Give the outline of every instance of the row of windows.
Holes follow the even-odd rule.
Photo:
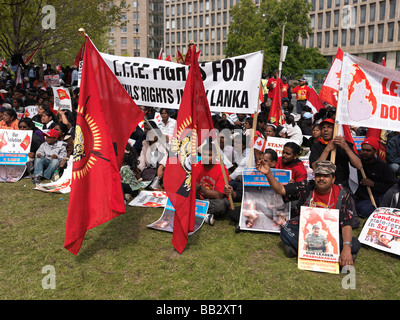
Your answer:
[[[192,30],[173,33],[167,33],[165,36],[165,42],[167,45],[171,43],[171,44],[178,43],[186,43],[193,40],[196,44],[199,41],[209,41],[215,40],[219,41],[222,40],[227,41],[228,28],[216,28],[218,29],[202,30],[196,30],[192,31]]]
[[[177,28],[178,29],[194,28],[207,26],[226,25],[228,24],[228,13],[226,12],[216,14],[204,15],[191,17],[175,18],[177,19],[166,20],[165,24],[166,30],[173,29]]]
[[[319,10],[330,9],[334,7],[339,7],[342,5],[347,6],[355,4],[356,5],[359,3],[367,2],[369,0],[342,0],[311,0],[312,7],[311,11]],[[388,2],[388,5],[390,9],[395,8],[396,4],[396,0],[384,0],[382,1],[378,1],[380,7],[386,7],[386,2]],[[376,2],[369,5],[373,6],[376,6]],[[318,5],[317,6],[317,1],[318,1]]]
[[[325,48],[336,47],[339,45],[339,35],[341,35],[340,45],[345,46],[349,45],[351,46],[369,44],[389,42],[395,41],[395,22],[385,24],[380,24],[376,26],[372,25],[367,27],[362,26],[355,29],[345,29],[321,32],[309,35],[308,43],[308,47],[314,47],[315,45],[320,49],[322,46],[322,40],[324,36],[324,44]],[[397,22],[397,41],[400,41],[400,22]],[[307,45],[307,39],[303,39],[303,46]]]
[[[315,29],[317,19],[317,28],[320,29],[327,28],[331,28],[332,24],[332,17],[333,19],[333,27],[337,27],[341,24],[341,27],[356,26],[354,25],[378,21],[384,21],[388,19],[394,19],[396,16],[396,3],[394,2],[389,11],[386,11],[385,3],[380,3],[379,17],[377,16],[376,3],[370,3],[367,12],[367,5],[363,5],[359,7],[349,7],[343,8],[340,15],[340,10],[328,11],[324,13],[312,14],[310,16],[311,24],[311,28]]]
[[[201,1],[196,1],[179,4],[173,4],[165,6],[165,15],[166,17],[178,15],[177,16],[189,14],[195,13],[194,14],[211,11],[220,10],[224,9],[225,10],[234,6],[238,1],[234,0],[199,0]],[[229,7],[227,6],[229,2]]]
[[[213,56],[217,55],[218,56],[223,55],[223,53],[226,47],[226,43],[212,43],[210,44],[200,44],[196,45],[196,48],[201,51],[201,55],[204,57],[205,56]],[[180,46],[176,46],[167,46],[166,49],[166,55],[176,56],[176,50],[178,50],[182,53],[185,53],[187,49],[187,46],[182,46],[182,51]]]

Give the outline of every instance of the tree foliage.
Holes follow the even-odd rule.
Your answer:
[[[306,0],[261,0],[258,8],[251,0],[242,0],[232,8],[231,13],[232,20],[228,36],[227,46],[225,52],[226,56],[233,56],[261,50],[264,50],[264,61],[263,72],[272,72],[279,67],[281,50],[282,30],[284,24],[284,45],[288,47],[286,58],[282,69],[282,74],[289,75],[301,75],[304,69],[323,68],[327,68],[328,64],[318,50],[314,48],[308,49],[301,46],[299,42],[299,37],[307,37],[311,31],[308,14],[311,8],[311,4]]]
[[[70,1],[60,0],[2,0],[0,4],[0,49],[7,58],[16,57],[22,57],[31,53],[41,44],[40,54],[46,60],[56,60],[62,63],[71,64],[85,39],[78,35],[78,28],[83,28],[100,50],[105,47],[106,41],[105,36],[109,27],[118,25],[122,11],[121,6],[110,5],[111,1],[103,0]],[[54,28],[51,24],[53,17],[55,23]],[[54,13],[47,8],[53,9]]]

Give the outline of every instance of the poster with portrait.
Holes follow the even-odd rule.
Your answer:
[[[70,193],[71,189],[72,175],[73,161],[73,157],[71,156],[67,163],[67,165],[63,172],[63,173],[60,178],[56,181],[52,181],[47,183],[42,183],[36,184],[34,190],[38,190],[44,192],[65,194]]]
[[[339,239],[339,209],[333,209],[310,207],[301,206],[299,226],[298,268],[299,269],[339,274],[339,258],[340,254]]]
[[[148,225],[147,227],[163,231],[169,232],[173,232],[175,210],[171,203],[169,199],[168,199],[165,207],[163,213],[159,219],[153,223]],[[202,200],[196,200],[195,217],[195,224],[194,231],[189,233],[189,236],[196,232],[203,224],[207,213],[209,202]]]
[[[257,231],[279,233],[282,225],[286,223],[290,218],[290,203],[284,203],[282,197],[278,195],[272,190],[266,177],[255,168],[245,168],[242,174],[243,180],[243,191],[239,226],[240,230]],[[291,170],[286,170],[270,169],[274,176],[280,183],[285,184],[291,179]]]
[[[400,210],[396,208],[389,208],[379,207],[371,214],[365,223],[358,239],[361,243],[383,251],[398,255],[400,255]]]

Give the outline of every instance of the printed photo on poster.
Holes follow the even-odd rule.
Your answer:
[[[169,199],[168,199],[164,209],[163,213],[159,219],[146,227],[150,228],[173,233],[174,220],[175,210],[171,203]],[[195,226],[194,231],[189,233],[189,236],[196,232],[203,224],[207,213],[209,202],[202,200],[196,200],[195,217]]]
[[[272,232],[279,233],[281,228],[290,218],[290,203],[284,203],[282,197],[278,195],[272,190],[266,177],[255,168],[248,168],[243,171],[243,191],[241,212],[239,222],[239,226],[241,230],[259,231],[266,232]],[[272,169],[274,176],[283,184],[288,183],[291,177],[291,170],[282,170]]]
[[[389,208],[379,207],[371,214],[365,223],[363,228],[359,236],[359,241],[364,244],[383,251],[398,255],[400,255],[400,210],[395,208]]]
[[[299,264],[299,268],[316,271],[325,272],[337,273],[340,253],[339,240],[339,209],[332,209],[309,207],[302,206],[301,209],[299,225],[299,247],[298,252]],[[314,265],[313,261],[318,261]]]

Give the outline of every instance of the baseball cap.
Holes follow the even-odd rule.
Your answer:
[[[59,132],[57,130],[53,129],[49,130],[47,133],[45,132],[42,134],[49,137],[53,137],[58,139],[59,137]]]
[[[376,150],[374,151],[378,151],[379,150],[380,140],[379,142],[378,138],[374,137],[369,137],[365,139],[361,144],[361,145],[366,144],[372,145],[370,146]]]
[[[307,81],[307,79],[303,77],[298,80],[299,81]]]
[[[326,123],[335,124],[335,123],[334,119],[330,118],[327,118],[323,120],[320,122],[320,126],[321,125],[324,123]]]
[[[325,160],[323,161],[318,161],[316,164],[316,166],[315,173],[324,174],[331,174],[335,173],[336,169],[336,166],[330,161]]]

